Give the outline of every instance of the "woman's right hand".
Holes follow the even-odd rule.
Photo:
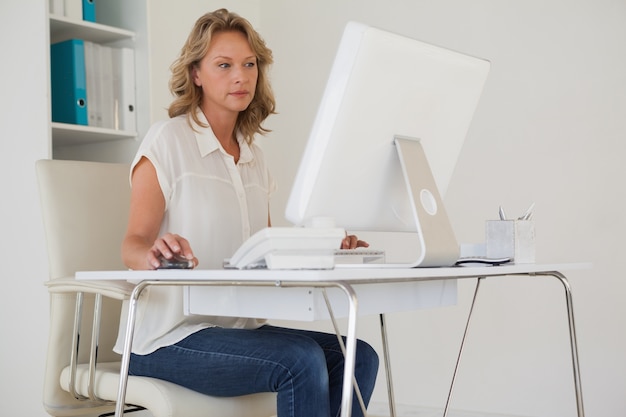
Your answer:
[[[161,265],[159,257],[164,257],[167,259],[172,259],[176,256],[180,256],[186,259],[193,261],[194,267],[198,265],[198,259],[195,257],[188,241],[179,235],[170,233],[167,233],[156,239],[152,246],[147,253],[147,263],[155,269]]]
[[[198,265],[198,261],[195,257],[188,241],[179,235],[171,233],[166,233],[159,237],[161,227],[166,207],[165,200],[159,184],[155,168],[147,158],[142,157],[133,169],[132,176],[131,201],[127,231],[122,243],[122,260],[128,268],[136,270],[155,269],[161,267],[160,256],[169,259],[179,256],[193,261],[194,267]]]

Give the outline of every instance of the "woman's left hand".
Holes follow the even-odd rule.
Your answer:
[[[369,247],[369,243],[366,242],[362,240],[359,240],[357,236],[355,235],[347,235],[342,241],[341,245],[341,249],[354,249],[360,247]]]

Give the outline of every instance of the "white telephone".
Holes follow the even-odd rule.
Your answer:
[[[345,230],[341,228],[311,227],[267,227],[257,232],[243,243],[230,259],[225,259],[224,268],[248,269],[255,268],[280,269],[332,269],[334,265],[334,251],[340,247],[342,239],[346,236]]]

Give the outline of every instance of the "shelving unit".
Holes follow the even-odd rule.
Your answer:
[[[108,0],[96,4],[97,10],[96,17],[98,22],[93,22],[69,18],[63,15],[48,14],[49,28],[49,43],[52,44],[70,39],[79,39],[95,43],[117,47],[129,47],[135,49],[135,74],[147,73],[147,47],[146,0]],[[147,77],[136,77],[136,103],[137,131],[128,131],[92,126],[54,122],[50,121],[50,138],[53,158],[98,160],[100,154],[107,154],[109,160],[113,154],[115,160],[128,160],[134,144],[123,144],[124,141],[133,141],[144,134],[149,124],[149,88]]]

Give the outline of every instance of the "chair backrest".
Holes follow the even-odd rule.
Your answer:
[[[72,279],[77,270],[115,270],[124,269],[120,253],[121,244],[126,228],[130,200],[129,165],[78,161],[40,160],[36,165],[49,261],[49,280]],[[44,405],[49,414],[57,416],[75,415],[78,408],[84,407],[83,403],[76,400],[59,386],[60,372],[69,364],[76,297],[72,293],[50,293],[50,331],[44,387]],[[103,308],[98,357],[100,361],[114,361],[120,359],[112,350],[118,331],[120,308],[120,301],[107,300]],[[81,330],[81,346],[90,346],[91,320],[83,320]],[[84,309],[88,312],[93,307],[93,298],[86,297]],[[84,363],[88,361],[87,349],[80,352],[79,362]]]
[[[121,242],[125,232],[130,201],[129,165],[93,162],[52,160],[41,160],[36,163],[46,236],[51,279],[72,277],[77,270],[114,270],[125,269],[120,256]]]

